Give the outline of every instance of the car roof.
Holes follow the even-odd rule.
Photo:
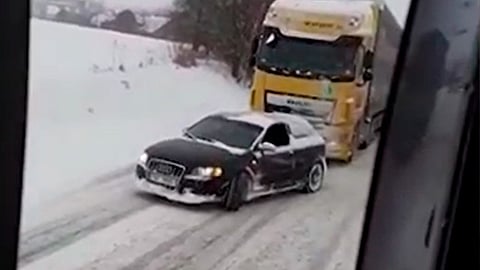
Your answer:
[[[243,122],[259,126],[263,128],[267,128],[272,125],[276,123],[297,124],[306,125],[310,125],[307,121],[300,117],[295,115],[283,113],[271,113],[251,111],[246,111],[242,112],[226,112],[217,114],[227,119],[232,120]]]

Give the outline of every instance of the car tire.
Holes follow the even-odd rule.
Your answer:
[[[305,185],[304,190],[307,193],[313,193],[317,192],[322,189],[324,181],[325,176],[325,172],[326,170],[324,166],[321,162],[317,162],[319,163],[315,163],[309,171],[306,181]]]
[[[226,191],[223,203],[223,207],[228,211],[237,211],[242,206],[245,201],[248,192],[248,188],[250,179],[250,176],[246,172],[242,172],[235,178],[231,182]]]

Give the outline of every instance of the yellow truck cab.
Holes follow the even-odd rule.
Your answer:
[[[391,13],[381,4],[375,1],[293,0],[277,0],[270,7],[265,17],[261,31],[254,42],[254,51],[251,56],[254,69],[249,107],[253,110],[290,113],[304,116],[327,140],[327,158],[348,161],[352,160],[358,148],[365,147],[375,138],[375,132],[379,129],[383,113],[400,37],[399,27]],[[381,59],[373,61],[376,48],[382,46],[385,50]],[[377,63],[382,77],[375,86],[374,77],[380,75],[372,70]],[[382,29],[382,21],[388,22],[384,26],[393,27],[396,35],[392,38],[389,29]],[[381,38],[385,44],[378,44]]]

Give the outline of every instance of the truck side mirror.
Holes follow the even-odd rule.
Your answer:
[[[363,80],[366,82],[372,81],[373,79],[373,75],[371,71],[372,70],[365,70],[363,73]]]

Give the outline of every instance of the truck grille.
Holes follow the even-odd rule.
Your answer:
[[[185,172],[185,167],[179,164],[160,159],[152,159],[148,161],[147,166],[149,170],[150,180],[158,183],[164,185],[175,186],[183,176]]]
[[[335,100],[315,97],[278,93],[271,90],[266,90],[264,100],[265,110],[268,112],[280,112],[293,114],[308,118],[314,118],[326,122],[330,117],[335,108],[336,104]]]

